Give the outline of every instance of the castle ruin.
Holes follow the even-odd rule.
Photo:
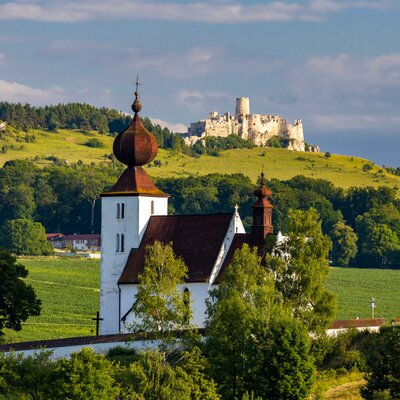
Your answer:
[[[305,151],[305,144],[303,131],[303,127],[301,119],[296,120],[294,124],[290,124],[280,116],[267,114],[250,114],[250,101],[248,97],[240,97],[236,99],[235,117],[228,112],[221,115],[217,112],[211,112],[209,118],[191,124],[188,130],[188,133],[184,135],[185,143],[192,145],[208,136],[226,137],[233,134],[245,139],[252,140],[256,145],[261,146],[267,145],[268,140],[275,136],[287,140],[287,148],[291,150]]]

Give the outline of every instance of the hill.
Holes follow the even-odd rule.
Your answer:
[[[308,153],[276,148],[263,148],[258,147],[250,149],[235,149],[221,151],[218,157],[203,155],[199,157],[193,157],[171,150],[160,149],[157,158],[157,167],[153,164],[146,167],[151,177],[181,177],[193,175],[205,175],[209,173],[236,173],[240,172],[248,176],[255,182],[263,166],[268,178],[287,179],[300,174],[308,177],[326,179],[341,187],[346,188],[353,186],[400,186],[400,177],[392,174],[365,159],[350,156],[336,155],[326,158],[323,153]],[[110,162],[113,140],[112,136],[91,131],[81,130],[59,130],[55,132],[33,129],[27,133],[23,132],[0,138],[0,165],[11,159],[29,158],[40,166],[50,165],[55,157],[73,164],[79,160],[87,164],[92,162],[99,163]],[[97,148],[84,145],[91,139],[98,139],[104,147]]]

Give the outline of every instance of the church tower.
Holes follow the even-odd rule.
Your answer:
[[[157,140],[141,123],[139,115],[141,104],[139,100],[138,88],[136,87],[135,98],[132,108],[134,112],[134,118],[128,127],[115,138],[113,146],[113,153],[118,160],[127,166],[115,185],[108,191],[102,194],[101,219],[102,246],[100,284],[101,288],[100,297],[100,315],[103,319],[100,326],[101,334],[114,334],[120,332],[120,292],[118,281],[125,266],[130,252],[138,249],[149,220],[152,215],[167,215],[168,195],[159,190],[154,184],[142,166],[151,162],[156,156],[158,149]]]
[[[263,245],[265,241],[265,237],[269,234],[273,233],[272,216],[272,211],[273,207],[267,199],[271,197],[272,193],[269,189],[265,187],[264,174],[262,172],[261,177],[260,187],[255,190],[254,194],[257,198],[257,201],[252,205],[253,211],[253,223],[251,227],[251,240],[254,245]]]

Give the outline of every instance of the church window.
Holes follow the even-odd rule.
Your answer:
[[[116,252],[119,252],[120,250],[120,236],[118,233],[116,236]]]
[[[155,214],[154,213],[154,202],[152,199],[151,204],[151,215]]]
[[[120,203],[117,203],[117,217],[115,218],[119,219],[120,217]]]
[[[125,205],[123,202],[121,205],[121,219],[124,219],[125,209]]]
[[[190,292],[188,288],[186,286],[183,292],[183,301],[185,308],[185,313],[184,317],[185,323],[189,323],[190,321]]]
[[[124,252],[124,234],[121,234],[121,242],[120,251],[123,252]]]

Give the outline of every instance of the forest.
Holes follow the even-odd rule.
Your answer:
[[[313,207],[321,217],[323,232],[329,236],[332,242],[330,258],[334,265],[353,265],[369,267],[400,266],[400,205],[396,189],[387,187],[351,188],[345,191],[324,180],[297,176],[284,182],[274,179],[267,180],[267,186],[272,190],[273,218],[275,233],[286,233],[289,210],[307,210]],[[61,232],[65,234],[100,232],[100,193],[113,185],[123,170],[120,164],[85,165],[81,163],[69,165],[52,165],[39,169],[33,162],[25,160],[7,161],[0,171],[0,221],[2,228],[0,239],[3,246],[9,248],[7,229],[11,230],[10,221],[23,219],[40,223],[48,233]],[[232,212],[236,203],[247,230],[250,226],[255,186],[248,177],[241,174],[210,174],[205,176],[193,176],[185,178],[165,178],[155,180],[158,187],[170,195],[169,204],[169,214],[180,214]]]

